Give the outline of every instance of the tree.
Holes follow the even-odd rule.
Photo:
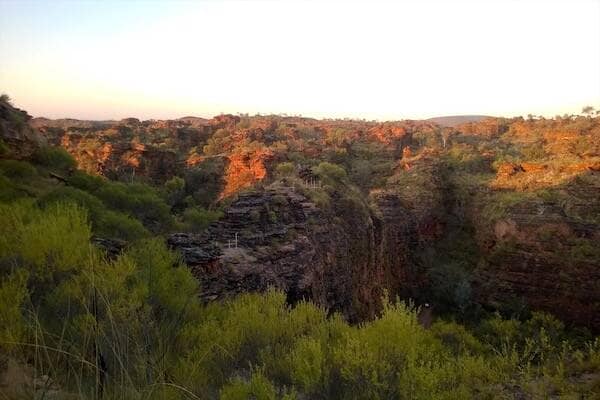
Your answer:
[[[9,96],[6,94],[1,94],[0,97],[0,102],[5,102],[3,103],[11,104],[11,100]]]
[[[282,162],[276,166],[276,171],[279,176],[286,177],[293,175],[295,171],[295,167],[293,163],[291,162]]]
[[[582,113],[587,115],[590,116],[594,113],[595,110],[593,106],[588,106],[590,105],[583,107],[582,112]]]

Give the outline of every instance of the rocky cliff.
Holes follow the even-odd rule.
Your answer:
[[[424,272],[415,267],[413,260],[416,251],[425,243],[441,233],[426,206],[418,209],[410,207],[411,202],[393,189],[372,193],[372,207],[346,193],[333,192],[335,206],[332,210],[319,207],[310,198],[311,187],[293,186],[284,181],[275,183],[267,188],[240,194],[225,211],[225,216],[202,234],[173,234],[167,239],[170,245],[181,252],[185,260],[201,283],[201,297],[206,300],[214,300],[245,291],[260,291],[272,286],[285,290],[291,303],[303,299],[310,299],[332,311],[341,311],[348,319],[356,321],[373,317],[378,310],[385,292],[391,296],[418,298],[420,289],[425,283]]]
[[[477,214],[477,239],[483,251],[484,257],[475,272],[476,294],[478,301],[494,308],[510,307],[517,308],[525,306],[535,310],[542,310],[553,313],[566,321],[600,330],[600,252],[598,248],[600,241],[600,228],[596,219],[600,214],[600,185],[597,181],[584,185],[573,183],[565,186],[563,190],[569,192],[569,197],[560,198],[560,194],[548,195],[544,198],[532,197],[521,200],[510,206],[493,221],[480,210]]]
[[[31,127],[28,122],[32,118],[26,111],[18,109],[10,104],[8,98],[0,98],[0,139],[6,148],[5,151],[0,151],[0,157],[5,157],[15,159],[29,159],[36,149],[45,142],[42,136],[38,133],[36,129]]]
[[[463,312],[474,304],[513,313],[528,309],[549,311],[570,322],[600,329],[599,267],[600,185],[600,118],[576,118],[548,120],[488,118],[444,129],[431,122],[407,121],[385,123],[270,116],[245,117],[224,115],[207,120],[190,117],[173,121],[140,121],[133,119],[98,123],[34,121],[50,142],[67,149],[85,170],[120,179],[139,177],[158,183],[176,175],[185,177],[185,195],[203,197],[197,204],[222,207],[225,216],[204,232],[171,234],[167,241],[180,252],[202,285],[201,297],[207,301],[274,286],[285,290],[291,303],[307,297],[329,309],[341,311],[353,321],[374,316],[384,293],[425,302],[433,298]],[[173,208],[185,208],[189,199]],[[214,193],[206,196],[208,185]]]

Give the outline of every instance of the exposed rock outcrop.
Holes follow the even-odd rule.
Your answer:
[[[543,310],[554,314],[565,321],[600,331],[600,251],[597,246],[600,241],[600,227],[594,219],[600,217],[600,187],[588,186],[570,187],[564,190],[571,190],[570,201],[559,202],[551,198],[547,199],[536,198],[522,201],[509,208],[501,218],[490,224],[484,215],[479,214],[477,226],[477,238],[484,253],[484,259],[477,268],[475,276],[476,297],[479,302],[495,308],[526,306],[534,310]]]
[[[9,102],[2,99],[0,102],[0,139],[7,148],[6,154],[0,153],[0,159],[4,156],[14,159],[26,159],[30,157],[40,145],[46,144],[44,140],[35,129],[29,126],[28,121],[32,118],[28,113],[13,106]]]
[[[307,297],[332,311],[340,311],[350,319],[355,321],[373,317],[379,309],[384,292],[393,297],[398,295],[404,298],[419,298],[421,289],[426,283],[424,271],[418,269],[412,259],[424,243],[435,238],[441,233],[440,222],[430,211],[427,201],[420,196],[404,196],[394,189],[372,193],[373,208],[341,193],[336,194],[334,210],[321,209],[298,189],[276,183],[268,188],[242,194],[226,209],[224,218],[210,227],[205,234],[174,234],[169,237],[168,242],[172,248],[179,250],[201,284],[201,297],[206,301],[224,298],[244,291],[260,291],[272,286],[285,290],[291,303]],[[414,207],[416,199],[422,206]],[[432,202],[438,201],[436,197],[431,197]]]

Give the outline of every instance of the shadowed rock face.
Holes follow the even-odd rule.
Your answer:
[[[222,186],[214,197],[226,202],[225,217],[201,235],[182,233],[169,236],[169,245],[178,250],[202,284],[201,298],[207,301],[274,286],[285,290],[291,302],[307,297],[330,309],[341,311],[354,321],[376,314],[383,293],[428,302],[429,281],[423,254],[436,246],[440,237],[458,248],[467,239],[478,252],[469,262],[468,271],[474,302],[498,309],[510,303],[521,303],[534,309],[552,312],[566,321],[600,329],[599,253],[595,244],[600,242],[600,189],[598,179],[600,160],[600,118],[536,120],[485,118],[443,129],[430,122],[414,121],[389,122],[315,120],[297,117],[243,117],[224,115],[208,120],[190,117],[172,121],[139,121],[135,119],[102,122],[33,120],[31,125],[40,129],[51,143],[64,147],[78,160],[80,168],[110,177],[126,178],[134,173],[159,183],[216,157],[223,163]],[[309,190],[296,190],[275,180],[275,168],[280,161],[295,162],[298,180],[315,181],[312,165],[324,160],[343,165],[349,175],[353,173],[354,161],[367,148],[373,157],[359,161],[368,166],[379,157],[392,164],[378,176],[368,176],[362,193],[353,200],[343,193],[332,193],[329,207],[311,199]],[[450,216],[469,224],[469,235],[455,240],[447,224]],[[22,132],[2,123],[3,137],[23,138]],[[514,204],[493,203],[504,193],[517,198]],[[504,209],[501,217],[490,218],[488,204]],[[577,178],[586,178],[584,183],[572,183]],[[377,179],[376,186],[367,181]]]
[[[372,318],[379,309],[385,291],[391,296],[418,298],[420,289],[425,283],[423,272],[414,267],[411,258],[422,243],[435,236],[425,230],[429,215],[408,212],[404,200],[393,191],[376,193],[372,200],[378,205],[376,214],[343,198],[339,198],[335,210],[321,210],[307,197],[291,187],[276,183],[267,189],[242,194],[226,209],[224,218],[211,226],[206,233],[200,235],[183,233],[171,235],[168,239],[169,246],[181,252],[184,260],[201,283],[200,297],[206,301],[225,298],[246,291],[262,291],[271,286],[285,290],[291,303],[304,299],[310,299],[332,311],[339,311],[352,321]]]
[[[310,298],[333,310],[342,310],[348,314],[353,313],[352,294],[353,274],[338,262],[339,254],[351,250],[343,244],[345,238],[335,235],[345,235],[339,229],[335,232],[331,230],[325,217],[308,198],[288,187],[280,187],[240,195],[225,212],[224,218],[210,227],[206,233],[201,235],[187,234],[173,234],[168,239],[168,243],[181,252],[184,260],[201,283],[201,298],[208,300],[220,299],[246,291],[262,291],[271,286],[285,290],[291,302],[304,298]]]
[[[39,146],[45,143],[43,139],[35,129],[29,126],[28,122],[32,117],[26,112],[15,107],[4,101],[0,101],[0,139],[9,147],[10,153],[6,155],[14,159],[26,159],[30,157]]]
[[[485,262],[481,263],[475,274],[476,296],[481,303],[500,309],[504,304],[524,303],[532,309],[553,313],[565,321],[588,327],[596,331],[600,330],[600,260],[597,250],[589,247],[589,243],[600,243],[600,230],[597,224],[582,221],[566,213],[563,205],[548,201],[537,201],[523,202],[512,208],[506,216],[491,226],[478,225],[481,246],[485,252]],[[600,197],[587,199],[586,209],[593,213],[594,205]],[[586,191],[588,196],[600,196],[600,188],[588,187]]]

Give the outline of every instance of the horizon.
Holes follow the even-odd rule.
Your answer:
[[[0,1],[0,50],[5,56],[0,68],[0,91],[10,96],[14,104],[38,118],[92,120],[147,119],[176,119],[188,116],[207,118],[220,114],[287,115],[318,119],[415,120],[451,116],[477,115],[513,117],[531,114],[547,116],[578,114],[584,106],[600,106],[600,2],[594,0],[568,1],[481,2],[467,1],[453,2],[427,1],[396,4],[382,1],[368,2],[250,1],[156,2],[44,2]]]

